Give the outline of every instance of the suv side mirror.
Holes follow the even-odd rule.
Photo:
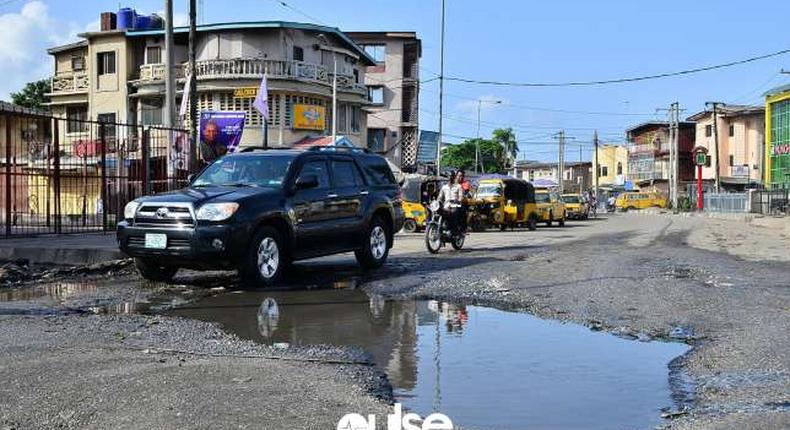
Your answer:
[[[319,183],[317,175],[313,174],[308,174],[298,177],[295,183],[295,189],[300,190],[314,188],[318,187]]]
[[[187,177],[187,182],[188,184],[192,184],[192,183],[196,177],[196,175],[194,174],[189,174]]]

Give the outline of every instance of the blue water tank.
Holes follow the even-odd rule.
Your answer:
[[[152,14],[150,17],[151,23],[150,29],[160,29],[164,28],[164,21],[162,17],[156,14]]]
[[[138,15],[137,17],[136,15],[135,25],[135,29],[138,30],[146,30],[151,29],[151,17],[143,15]]]
[[[123,30],[128,29],[132,30],[136,28],[136,11],[131,8],[122,8],[118,11],[117,18],[117,29]]]

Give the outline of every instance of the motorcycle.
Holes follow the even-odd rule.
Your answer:
[[[451,231],[438,201],[432,201],[429,207],[429,212],[428,221],[425,228],[425,239],[426,247],[430,253],[435,254],[447,243],[450,243],[452,247],[456,250],[462,249],[465,239],[465,234],[460,231]]]

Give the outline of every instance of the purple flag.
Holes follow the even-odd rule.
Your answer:
[[[267,77],[264,73],[258,92],[254,101],[253,105],[261,114],[266,121],[270,120],[269,119],[268,94],[267,81]]]

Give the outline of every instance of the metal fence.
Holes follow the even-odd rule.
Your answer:
[[[711,212],[736,213],[744,213],[749,212],[749,207],[747,195],[746,193],[706,193],[704,196],[704,212]]]
[[[0,111],[0,159],[2,175],[0,182],[0,220],[3,226],[0,237],[24,235],[71,233],[114,230],[127,202],[142,195],[177,189],[185,185],[189,170],[190,140],[188,130],[116,123],[111,121],[94,121],[60,118],[28,112]]]
[[[790,189],[778,189],[754,191],[750,193],[751,212],[769,215],[790,215]]]

